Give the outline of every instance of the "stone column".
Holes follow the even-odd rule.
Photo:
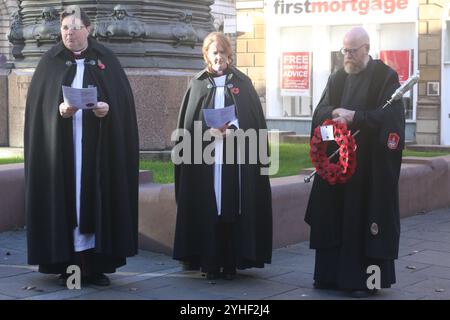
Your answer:
[[[441,100],[441,96],[427,96],[427,82],[441,82],[441,29],[443,10],[443,0],[420,0],[419,11],[419,68],[420,72],[419,93],[416,117],[417,122],[416,129],[416,144],[440,144],[440,120]],[[440,90],[445,90],[441,86]]]
[[[12,47],[7,38],[11,24],[11,17],[14,11],[18,9],[16,0],[0,0],[0,146],[9,146],[8,119],[8,75],[10,70],[12,58],[11,51]]]
[[[9,70],[0,68],[0,146],[8,146],[8,76]]]
[[[18,10],[18,5],[17,1],[11,0],[0,0],[0,68],[9,66],[6,64],[12,60],[11,49],[12,47],[7,39],[7,35],[9,31],[11,24],[11,17],[14,11]]]
[[[9,137],[9,147],[23,147],[23,132],[24,128],[25,106],[28,88],[34,71],[30,69],[12,69],[8,77],[8,115]]]

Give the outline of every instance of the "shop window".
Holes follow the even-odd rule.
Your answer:
[[[312,117],[312,100],[310,96],[284,96],[282,100],[282,109],[283,117]]]
[[[413,56],[414,50],[408,51],[382,51],[381,59],[398,71],[401,82],[405,81],[411,74],[409,70],[413,70],[412,60],[413,62]],[[402,100],[404,106],[405,112],[405,119],[413,119],[413,102],[412,95],[413,91],[411,91],[406,93]],[[338,51],[331,51],[331,73],[335,72],[344,66],[343,61],[343,55]],[[401,66],[402,60],[406,60],[406,68]],[[397,59],[393,59],[397,56],[400,55]]]
[[[402,100],[405,111],[405,119],[413,119],[413,106],[412,99],[409,97],[403,97]]]
[[[312,85],[311,77],[312,71],[312,52],[308,51],[287,51],[282,53],[281,66],[281,77],[280,82],[282,101],[282,113],[283,117],[312,117],[312,97],[311,99]]]
[[[332,51],[331,54],[331,73],[333,73],[342,68],[343,66],[344,68],[344,58],[343,54],[339,51]]]

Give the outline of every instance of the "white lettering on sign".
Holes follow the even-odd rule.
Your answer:
[[[305,13],[310,14],[325,12],[354,12],[360,15],[366,15],[372,12],[379,11],[388,14],[395,14],[396,11],[400,11],[408,8],[409,0],[342,0],[326,1],[322,0],[320,1],[308,0],[292,2],[290,1],[278,0],[274,2],[273,7],[274,13],[278,15],[290,14],[294,13],[295,14]]]
[[[309,64],[309,56],[307,55],[284,55],[283,58],[285,64]]]
[[[281,90],[288,90],[291,92],[295,92],[299,94],[309,94],[310,86],[311,57],[311,52],[282,52],[281,81]]]
[[[312,25],[325,21],[329,25],[341,24],[344,19],[347,24],[364,23],[400,23],[417,21],[418,17],[418,0],[267,0],[265,10],[267,25],[269,26],[289,26]]]

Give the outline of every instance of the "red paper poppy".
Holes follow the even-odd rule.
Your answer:
[[[97,63],[97,64],[99,68],[99,69],[103,70],[107,67],[101,62],[100,58]]]
[[[236,95],[239,94],[240,90],[238,87],[233,87],[232,89],[231,87],[231,92]]]
[[[320,132],[320,126],[316,127],[310,142],[310,157],[318,175],[332,185],[339,183],[346,183],[354,173],[356,169],[356,145],[354,137],[351,134],[344,123],[337,123],[328,119],[323,122],[323,125],[333,125],[335,141],[339,148],[339,160],[335,163],[331,162],[326,153],[328,144],[330,142],[322,140]]]

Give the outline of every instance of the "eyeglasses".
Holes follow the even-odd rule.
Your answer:
[[[77,31],[82,29],[86,26],[82,25],[78,25],[74,24],[72,25],[62,25],[61,28],[62,31],[74,30],[78,30]]]
[[[343,48],[342,47],[340,51],[343,55],[347,54],[350,54],[352,57],[355,53],[356,54],[357,51],[363,47],[367,45],[368,44],[364,44],[360,46],[361,47],[351,49]]]

